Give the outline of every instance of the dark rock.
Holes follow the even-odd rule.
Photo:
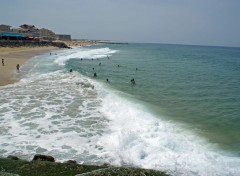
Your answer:
[[[107,163],[105,163],[101,166],[104,167],[111,167],[111,165]]]
[[[78,163],[74,160],[69,160],[64,163],[71,164],[76,164]]]
[[[0,158],[0,176],[2,176],[1,173],[5,174],[4,176],[45,176],[89,176],[170,176],[160,171],[149,170],[147,169],[134,168],[112,167],[114,166],[107,167],[90,165],[70,164],[54,162],[42,161],[36,161],[32,162],[21,160],[22,159],[17,160],[13,160],[4,158]]]
[[[76,176],[170,176],[162,172],[158,171],[144,169],[132,168],[126,168],[112,167],[108,167],[110,168],[105,168],[96,170],[89,172],[84,173],[75,175]]]
[[[19,158],[15,156],[10,155],[6,158],[14,160],[19,160]]]
[[[55,159],[51,156],[46,155],[36,154],[33,159],[33,161],[37,160],[46,161],[55,162]]]

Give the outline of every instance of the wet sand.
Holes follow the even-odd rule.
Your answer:
[[[0,49],[0,59],[1,63],[0,64],[0,86],[5,86],[3,85],[11,84],[18,81],[17,77],[16,79],[17,69],[16,67],[18,63],[20,66],[20,72],[21,70],[21,66],[25,64],[29,59],[35,56],[45,53],[50,52],[54,50],[57,50],[58,48],[49,46],[51,47],[33,47],[35,48],[27,47],[20,47],[16,48],[2,47]],[[3,67],[2,60],[3,58],[4,60],[4,65]]]

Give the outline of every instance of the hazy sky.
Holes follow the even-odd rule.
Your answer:
[[[39,28],[46,28],[50,29],[56,33],[71,34],[72,38],[87,39],[101,39],[132,42],[153,42],[164,43],[187,44],[209,45],[232,46],[240,46],[240,0],[0,0],[0,24],[8,24],[16,28],[23,23],[32,24]]]

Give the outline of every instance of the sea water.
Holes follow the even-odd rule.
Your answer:
[[[118,166],[131,166],[161,170],[173,175],[240,175],[240,78],[240,48],[195,46],[153,44],[130,44],[126,45],[103,44],[87,47],[78,47],[68,50],[60,50],[50,55],[49,53],[32,58],[17,74],[21,81],[11,85],[0,87],[0,156],[16,155],[21,158],[31,160],[34,154],[39,153],[51,155],[58,161],[73,159],[80,163],[97,164],[107,163]],[[135,84],[131,84],[131,79],[135,80]],[[93,77],[95,72],[98,77]]]

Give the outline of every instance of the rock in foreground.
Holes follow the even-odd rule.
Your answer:
[[[16,176],[14,175],[25,176],[80,176],[116,176],[114,175],[123,176],[167,176],[167,174],[158,171],[143,169],[131,168],[127,168],[107,166],[82,165],[74,163],[62,163],[38,160],[29,162],[29,161],[9,159],[10,158],[0,158],[0,173],[6,173],[6,176],[11,176],[9,175]]]

